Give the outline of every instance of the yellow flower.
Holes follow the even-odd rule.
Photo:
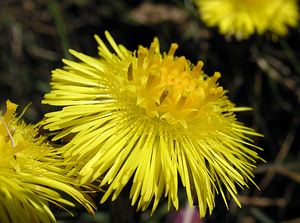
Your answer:
[[[241,188],[253,177],[251,170],[255,167],[253,163],[258,158],[257,153],[250,149],[254,146],[249,136],[260,135],[250,128],[244,126],[236,120],[234,111],[248,110],[243,107],[235,107],[228,99],[223,88],[216,83],[221,74],[216,72],[211,78],[202,72],[203,63],[199,61],[196,66],[183,57],[174,56],[178,45],[173,43],[167,53],[160,53],[159,42],[156,37],[149,49],[141,46],[134,52],[129,51],[122,45],[117,45],[109,33],[105,33],[113,53],[97,35],[100,59],[94,58],[73,50],[69,51],[82,62],[63,60],[67,66],[52,73],[52,91],[45,95],[44,103],[56,106],[64,106],[61,110],[46,114],[46,128],[52,131],[59,130],[54,140],[70,135],[75,136],[62,148],[65,159],[76,163],[72,171],[78,173],[81,183],[91,182],[101,178],[101,186],[110,185],[100,201],[105,202],[111,195],[114,201],[126,184],[132,181],[130,196],[133,205],[137,204],[137,209],[145,210],[151,204],[153,212],[162,197],[168,197],[169,208],[172,203],[178,209],[178,188],[181,181],[186,190],[188,201],[192,205],[194,200],[198,202],[201,216],[213,210],[215,194],[220,193],[226,202],[224,190],[226,189],[238,204],[236,183]],[[195,190],[195,198],[191,192]]]
[[[283,36],[288,33],[288,27],[297,27],[299,16],[297,0],[193,0],[198,7],[201,18],[208,26],[218,26],[220,33],[230,36],[233,35],[238,39],[243,39],[247,38],[255,33],[260,34],[260,35],[270,31],[273,37]]]
[[[66,206],[74,206],[73,202],[61,197],[59,191],[68,195],[86,207],[89,212],[93,212],[91,204],[79,190],[72,185],[77,183],[71,178],[66,176],[66,170],[61,168],[62,164],[56,149],[52,148],[44,142],[44,137],[38,136],[37,128],[27,124],[15,117],[16,105],[7,100],[7,109],[4,115],[0,114],[0,223],[18,223],[22,222],[39,223],[43,223],[56,222],[53,214],[48,206],[49,202],[61,207]]]

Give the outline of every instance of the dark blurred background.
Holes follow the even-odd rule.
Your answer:
[[[255,180],[261,189],[257,190],[252,184],[249,189],[240,192],[241,209],[231,202],[228,211],[219,196],[216,200],[216,207],[212,215],[202,220],[195,218],[190,222],[219,222],[272,223],[276,222],[289,223],[300,222],[300,155],[299,151],[300,93],[300,27],[290,30],[289,35],[274,42],[268,34],[261,36],[254,36],[247,40],[239,41],[221,36],[216,29],[209,29],[201,21],[195,7],[190,0],[171,0],[167,1],[143,0],[127,0],[123,1],[101,0],[96,1],[88,0],[0,0],[0,104],[2,108],[7,98],[18,104],[21,111],[27,104],[32,103],[24,117],[28,123],[37,123],[50,108],[40,104],[43,95],[51,89],[49,85],[51,70],[62,66],[61,58],[71,58],[67,49],[71,48],[93,56],[97,56],[97,45],[93,35],[104,37],[104,31],[108,30],[118,43],[125,45],[128,49],[133,50],[139,45],[149,46],[154,36],[159,37],[162,51],[166,51],[172,42],[180,44],[176,55],[183,55],[194,63],[201,59],[205,62],[204,71],[211,76],[215,70],[222,72],[221,85],[229,90],[228,94],[231,100],[239,106],[253,106],[253,111],[238,114],[239,120],[254,128],[266,137],[256,139],[256,143],[265,150],[259,153],[268,163],[259,162],[255,171]],[[185,208],[184,192],[180,193],[182,210],[178,213],[173,210],[167,211],[164,200],[154,215],[150,216],[148,212],[137,214],[138,222],[152,223],[157,222],[183,222],[182,217],[187,211],[196,211]],[[94,218],[88,216],[79,207],[74,218],[68,218],[58,211],[57,216],[60,222],[108,223],[112,221],[111,204],[103,204]]]

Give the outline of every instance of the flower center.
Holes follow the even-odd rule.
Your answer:
[[[216,73],[211,77],[207,77],[202,70],[203,62],[199,61],[196,66],[192,64],[184,57],[174,57],[178,44],[172,44],[168,53],[161,54],[159,51],[159,44],[156,38],[152,43],[149,49],[140,46],[137,53],[137,59],[128,66],[127,78],[123,91],[128,93],[126,95],[135,100],[135,105],[140,108],[149,117],[155,117],[166,120],[170,124],[180,124],[186,128],[188,123],[201,115],[206,107],[224,94],[223,88],[218,86],[216,82],[220,77],[220,73]]]

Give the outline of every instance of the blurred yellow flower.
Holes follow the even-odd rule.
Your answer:
[[[101,177],[101,186],[110,185],[100,201],[105,202],[112,194],[112,200],[116,199],[126,184],[132,182],[130,197],[133,205],[137,204],[137,209],[145,210],[150,204],[154,212],[161,197],[167,197],[169,206],[173,205],[178,208],[178,188],[181,181],[186,190],[187,198],[190,204],[198,203],[201,216],[213,210],[215,194],[220,193],[226,204],[225,189],[239,205],[236,185],[242,188],[247,186],[246,181],[252,181],[254,164],[259,155],[250,148],[254,146],[249,136],[259,136],[253,129],[244,126],[236,120],[234,112],[249,109],[244,107],[236,107],[229,101],[223,88],[216,83],[221,74],[216,72],[211,78],[202,72],[203,63],[199,61],[196,66],[183,57],[174,56],[178,45],[173,43],[167,53],[160,53],[159,40],[155,38],[149,49],[141,46],[134,52],[129,51],[122,45],[117,45],[109,33],[104,33],[114,52],[97,36],[100,59],[91,57],[73,50],[69,51],[82,62],[63,60],[67,67],[53,71],[51,85],[53,90],[45,96],[44,103],[56,106],[64,106],[61,110],[46,114],[45,128],[54,131],[59,131],[54,140],[70,135],[75,136],[62,149],[65,159],[76,163],[72,171],[78,173],[81,183],[91,182]]]
[[[81,192],[72,185],[77,183],[71,178],[66,176],[66,171],[61,168],[62,164],[56,150],[52,148],[44,142],[44,137],[38,136],[37,128],[27,124],[15,117],[15,113],[17,105],[7,101],[7,109],[3,116],[0,112],[0,223],[18,223],[23,222],[38,223],[42,223],[56,222],[55,218],[48,206],[49,202],[65,209],[65,205],[70,206],[74,206],[73,202],[61,197],[59,191],[68,195],[86,207],[89,212],[93,212],[92,207],[90,203]]]
[[[200,16],[205,23],[209,26],[218,26],[220,33],[229,36],[234,36],[238,39],[245,39],[255,33],[262,34],[269,32],[275,37],[287,35],[288,31],[288,27],[297,27],[299,17],[298,0],[193,0],[198,7]]]

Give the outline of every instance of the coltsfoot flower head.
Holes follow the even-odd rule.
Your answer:
[[[248,109],[243,107],[236,107],[229,101],[223,88],[217,84],[221,74],[217,72],[211,77],[203,73],[201,60],[195,66],[184,57],[174,56],[178,44],[172,44],[168,52],[161,54],[158,39],[154,39],[149,48],[140,46],[137,51],[131,52],[122,45],[117,45],[107,31],[105,36],[114,52],[96,35],[99,46],[99,59],[71,50],[72,54],[82,62],[63,60],[67,66],[52,73],[52,91],[45,95],[44,103],[56,106],[64,106],[62,110],[46,114],[45,128],[58,132],[54,140],[70,135],[75,136],[62,148],[65,159],[77,162],[72,171],[77,174],[83,184],[101,178],[101,186],[109,185],[101,201],[106,201],[111,195],[114,201],[127,183],[132,182],[130,196],[133,205],[137,204],[137,209],[145,210],[150,204],[153,212],[162,197],[167,197],[169,206],[173,204],[178,209],[178,186],[180,181],[185,188],[188,200],[191,205],[194,201],[198,203],[201,216],[213,210],[215,194],[221,193],[226,203],[225,189],[239,205],[237,194],[237,186],[244,188],[248,181],[252,181],[252,170],[258,154],[250,148],[255,147],[249,137],[260,135],[250,128],[244,126],[236,120],[234,112]]]
[[[57,153],[56,149],[51,148],[48,144],[44,143],[44,138],[38,135],[38,131],[36,127],[26,124],[21,120],[15,116],[17,105],[7,100],[7,107],[4,115],[0,114],[0,223],[18,223],[22,222],[39,223],[43,223],[56,222],[53,214],[48,206],[49,202],[61,207],[64,206],[75,206],[72,202],[60,196],[59,191],[65,193],[85,206],[91,213],[93,212],[91,204],[81,192],[72,185],[76,184],[72,178],[66,176],[66,171],[61,168],[62,164]]]
[[[193,0],[198,7],[201,18],[208,26],[217,26],[222,34],[229,36],[234,36],[238,39],[245,39],[255,33],[260,35],[265,33],[270,32],[274,38],[279,38],[277,37],[287,35],[289,27],[297,27],[299,17],[298,0],[221,0]]]

